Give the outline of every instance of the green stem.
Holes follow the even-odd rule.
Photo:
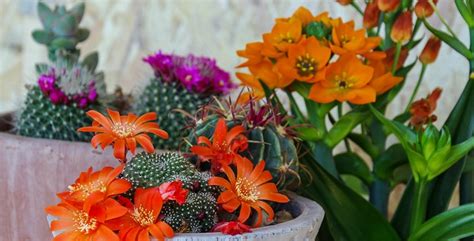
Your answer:
[[[383,11],[380,15],[378,22],[377,30],[376,32],[376,36],[379,36],[381,28],[382,23],[384,22],[385,14]]]
[[[413,32],[411,38],[409,42],[412,42],[414,40],[415,36],[419,29],[422,23],[422,21],[421,20],[417,18],[415,24]]]
[[[359,14],[364,15],[364,13],[358,4],[354,1],[353,0],[351,4],[354,8]]]
[[[394,75],[397,69],[397,67],[399,60],[401,52],[402,46],[402,42],[398,42],[396,45],[396,50],[394,58],[394,61],[392,67],[392,74]]]
[[[437,7],[433,2],[432,0],[428,0],[429,3],[434,10],[434,11],[442,23],[447,29],[452,36],[457,39],[459,39],[449,25],[445,19],[440,13]]]
[[[297,119],[301,121],[305,121],[305,118],[296,101],[294,98],[294,97],[291,92],[287,90],[286,92],[290,102],[290,107],[293,115],[295,115]]]
[[[413,101],[418,91],[424,76],[426,69],[427,65],[426,64],[422,64],[422,68],[417,82],[414,90],[409,100],[405,109],[405,112],[408,112]]]
[[[343,104],[341,103],[339,103],[337,107],[338,119],[340,119],[343,115]],[[348,152],[352,152],[350,145],[350,144],[347,138],[344,138],[344,144],[346,148],[346,149]]]
[[[419,180],[421,181],[415,183],[415,190],[412,202],[411,216],[410,225],[410,234],[414,234],[423,223],[425,219],[426,213],[427,202],[428,192],[427,193],[428,188],[426,181],[422,180]]]

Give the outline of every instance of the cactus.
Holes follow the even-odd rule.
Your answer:
[[[123,178],[127,179],[132,185],[131,194],[137,188],[143,188],[156,187],[163,183],[178,180],[183,181],[183,187],[189,190],[186,201],[183,205],[179,205],[175,202],[168,202],[163,206],[164,221],[171,225],[176,232],[207,232],[213,227],[217,219],[216,213],[217,207],[215,195],[216,190],[207,184],[208,180],[211,176],[208,172],[200,172],[189,162],[183,157],[177,153],[148,154],[144,152],[137,155],[127,163],[122,174]]]
[[[186,123],[185,117],[180,113],[176,112],[177,109],[190,113],[194,113],[201,106],[209,102],[211,98],[195,93],[193,93],[173,82],[164,82],[161,78],[151,79],[151,81],[144,89],[135,102],[134,112],[138,114],[143,114],[147,112],[156,112],[158,116],[157,120],[161,128],[169,133],[169,139],[165,140],[153,136],[153,142],[158,149],[171,150],[178,150],[181,143],[181,138],[187,136],[189,133],[183,128]]]
[[[37,30],[33,31],[32,36],[35,41],[48,47],[50,60],[55,61],[56,53],[57,50],[63,50],[72,55],[79,56],[79,51],[76,47],[78,43],[84,41],[88,38],[90,33],[88,29],[80,28],[79,25],[83,17],[85,9],[85,3],[79,3],[69,10],[66,9],[65,6],[57,6],[53,9],[50,9],[44,2],[39,2],[37,6],[38,15],[43,26],[43,30]]]
[[[91,71],[91,67],[85,67],[84,62],[80,63],[72,59],[64,59],[58,56],[57,60],[53,66],[42,64],[37,65],[37,71],[39,75],[38,85],[28,88],[27,96],[19,115],[16,124],[18,134],[25,136],[53,139],[76,141],[89,141],[92,136],[90,134],[78,133],[76,130],[81,127],[89,125],[90,121],[87,117],[85,113],[88,109],[101,109],[102,107],[97,97],[105,95],[105,85],[102,73],[95,73]]]
[[[195,144],[198,136],[204,136],[211,138],[216,124],[219,118],[225,118],[228,128],[232,127],[236,125],[242,125],[247,129],[246,136],[248,139],[248,148],[240,154],[250,159],[255,165],[261,160],[266,160],[266,170],[269,170],[274,178],[274,182],[281,188],[294,188],[299,182],[299,178],[298,174],[299,164],[296,143],[293,137],[292,130],[283,126],[283,120],[280,114],[269,105],[263,105],[258,107],[256,102],[252,100],[246,105],[238,106],[228,103],[227,108],[221,102],[214,106],[207,106],[202,109],[202,116],[197,118],[190,136],[187,138],[190,143]]]

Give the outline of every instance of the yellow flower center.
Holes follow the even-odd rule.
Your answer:
[[[354,40],[355,38],[354,36],[350,36],[345,35],[341,36],[341,44],[344,45]]]
[[[249,202],[254,202],[258,200],[259,198],[260,193],[257,189],[257,186],[252,183],[248,180],[244,178],[239,178],[236,183],[235,185],[236,193],[237,191],[237,196],[242,200]]]
[[[97,224],[97,220],[93,218],[90,218],[88,214],[86,212],[82,211],[76,211],[73,218],[74,224],[74,228],[75,226],[76,230],[85,234],[88,234],[97,229],[98,225]]]
[[[133,213],[131,215],[133,220],[137,223],[143,227],[146,227],[152,224],[154,224],[155,219],[154,216],[153,211],[146,209],[142,206],[139,207],[134,209]]]
[[[126,123],[116,123],[112,126],[112,130],[118,137],[122,138],[131,137],[136,128],[136,126],[132,124]]]
[[[70,191],[71,192],[82,192],[82,194],[81,198],[84,200],[88,197],[89,197],[91,193],[98,191],[105,193],[107,189],[107,188],[104,182],[100,181],[93,181],[95,182],[91,182],[84,184],[74,184],[69,186],[68,188]]]
[[[339,89],[344,89],[351,88],[353,85],[352,81],[351,81],[349,76],[348,76],[347,72],[342,72],[342,74],[341,75],[337,75],[334,77],[334,81]]]
[[[278,42],[290,43],[291,44],[295,42],[294,38],[293,38],[289,32],[288,32],[285,34],[281,33],[278,38],[277,41]]]
[[[314,58],[309,55],[309,53],[305,53],[307,54],[299,56],[298,55],[296,63],[296,67],[300,76],[305,76],[314,75],[316,72],[317,68],[317,64]]]

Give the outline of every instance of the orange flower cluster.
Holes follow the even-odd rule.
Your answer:
[[[295,81],[308,83],[312,85],[309,98],[320,103],[326,103],[334,101],[348,101],[355,104],[364,104],[374,102],[377,96],[397,85],[402,79],[391,74],[390,68],[381,70],[375,68],[385,61],[386,53],[375,50],[381,44],[381,37],[367,37],[366,29],[356,29],[353,21],[344,22],[340,19],[332,19],[326,12],[314,17],[307,8],[301,7],[290,18],[282,19],[277,19],[272,31],[263,35],[263,42],[256,42],[247,44],[246,49],[236,53],[247,60],[237,67],[241,68],[246,67],[251,74],[237,73],[237,77],[241,80],[244,85],[252,89],[252,92],[244,96],[247,98],[251,95],[257,98],[265,96],[260,81],[272,89],[279,88],[286,89]]]
[[[125,166],[122,165],[116,168],[106,167],[94,173],[91,167],[85,172],[81,173],[75,183],[69,186],[69,191],[57,194],[62,201],[54,206],[47,207],[45,211],[58,219],[51,221],[51,231],[61,231],[52,241],[74,240],[145,241],[150,241],[150,234],[158,240],[162,241],[167,237],[173,237],[174,233],[171,227],[161,220],[160,213],[163,203],[169,200],[175,200],[180,206],[187,195],[188,191],[183,189],[181,181],[165,183],[158,187],[146,189],[137,189],[134,196],[134,203],[120,195],[128,191],[131,185],[127,180],[117,178]]]
[[[222,118],[218,120],[213,136],[213,143],[206,137],[202,136],[198,137],[198,144],[191,148],[191,152],[198,156],[202,160],[210,161],[212,167],[219,167],[219,170],[213,171],[223,172],[227,177],[227,179],[219,176],[214,176],[209,179],[209,185],[221,186],[224,190],[219,196],[217,202],[221,205],[223,209],[230,213],[236,212],[240,208],[238,216],[238,222],[233,221],[221,223],[214,228],[214,230],[224,232],[231,235],[249,231],[244,224],[249,218],[253,208],[257,213],[257,221],[254,226],[257,227],[261,225],[262,221],[262,208],[267,214],[269,220],[273,220],[274,212],[270,205],[264,201],[270,201],[282,203],[290,201],[285,195],[279,193],[276,185],[270,182],[273,178],[270,172],[265,169],[265,161],[261,161],[255,166],[250,160],[239,155],[239,153],[247,149],[247,139],[242,133],[246,130],[241,126],[235,126],[228,133],[225,120]],[[231,167],[235,167],[237,171],[236,175]]]

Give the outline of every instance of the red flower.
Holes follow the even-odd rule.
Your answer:
[[[412,12],[408,10],[401,13],[397,18],[394,23],[391,31],[391,35],[390,35],[392,40],[397,43],[400,43],[408,41],[411,37],[413,32],[413,27]]]
[[[196,146],[191,147],[191,152],[199,156],[200,159],[204,161],[210,161],[213,172],[216,173],[224,166],[231,164],[234,158],[238,153],[247,149],[248,145],[247,138],[242,134],[245,130],[243,126],[236,126],[228,131],[225,120],[222,118],[218,120],[212,139],[212,143],[207,137],[203,136],[198,137]]]
[[[168,201],[169,200],[173,200],[177,202],[180,206],[186,202],[187,195],[189,191],[185,189],[182,188],[183,184],[182,181],[178,180],[179,181],[168,182],[164,183],[159,186],[159,190],[161,194],[161,196],[164,202]]]
[[[251,230],[249,226],[242,223],[238,221],[232,221],[228,222],[222,222],[218,223],[213,227],[212,231],[216,231],[224,233],[224,234],[235,235],[251,232]]]
[[[441,47],[441,40],[434,36],[432,36],[428,41],[422,51],[422,52],[419,57],[420,61],[424,64],[429,64],[433,63],[436,59],[438,55],[439,51]]]
[[[437,116],[432,113],[435,111],[437,105],[437,101],[440,97],[442,91],[440,88],[436,88],[432,93],[425,98],[419,100],[412,103],[410,110],[412,116],[410,120],[410,124],[416,128],[421,128],[425,124],[436,121]]]

